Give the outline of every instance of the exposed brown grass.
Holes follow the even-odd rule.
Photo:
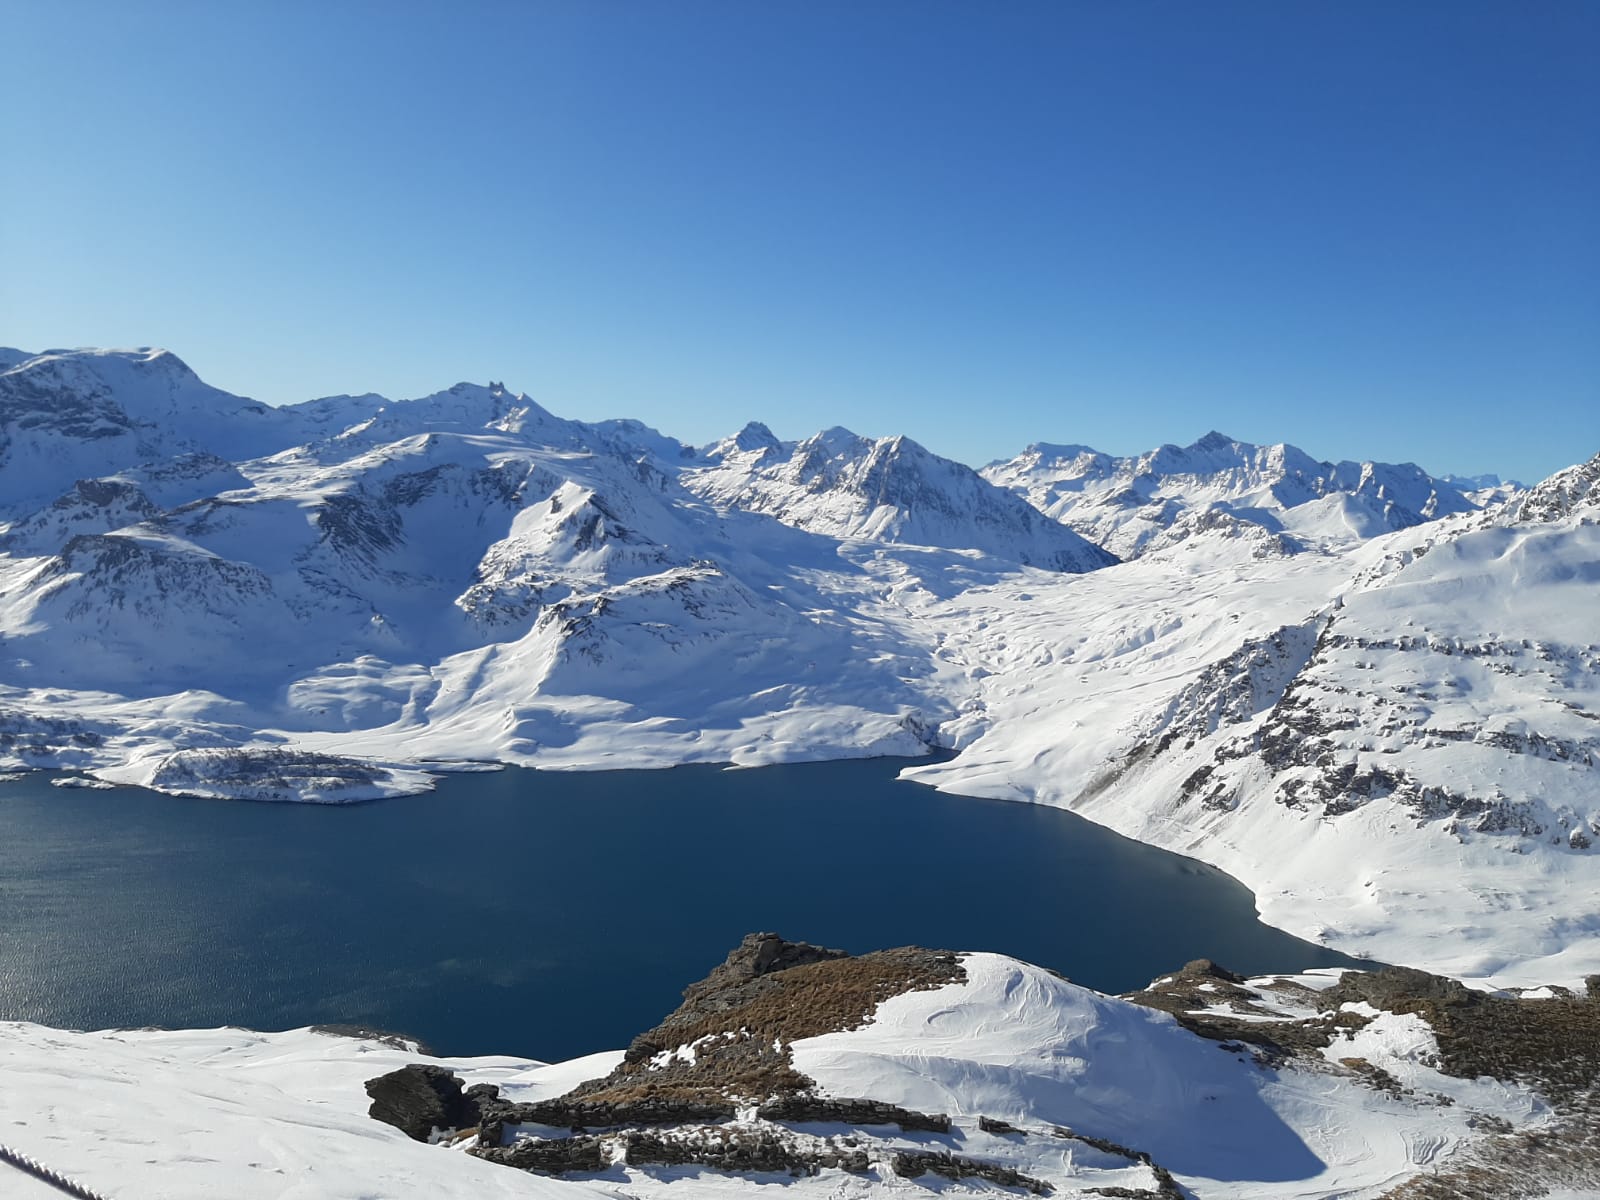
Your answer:
[[[795,1040],[864,1026],[885,999],[910,991],[936,988],[965,977],[955,954],[903,947],[859,956],[829,959],[781,969],[719,989],[714,996],[692,988],[684,1006],[652,1030],[636,1039],[627,1059],[609,1077],[576,1088],[569,1098],[590,1103],[624,1103],[645,1097],[702,1098],[713,1095],[762,1100],[806,1090],[813,1082],[793,1068],[788,1047]],[[654,1061],[662,1052],[693,1046],[693,1062],[676,1057],[661,1064]]]

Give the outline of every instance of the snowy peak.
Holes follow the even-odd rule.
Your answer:
[[[1525,485],[1514,479],[1502,479],[1498,474],[1488,473],[1473,475],[1464,475],[1448,473],[1438,476],[1441,481],[1467,492],[1490,490],[1506,487],[1514,489],[1525,489]]]
[[[484,385],[462,382],[445,390],[416,399],[384,403],[362,421],[337,433],[336,439],[350,445],[377,445],[431,432],[481,433],[491,431],[525,436],[543,444],[575,445],[583,441],[577,424],[558,419],[521,393],[511,394],[499,383]],[[354,412],[359,405],[346,402],[345,408]]]
[[[1525,496],[1510,504],[1504,515],[1504,520],[1522,522],[1549,522],[1587,513],[1592,516],[1600,516],[1600,453],[1585,463],[1571,467],[1557,473],[1529,490]]]
[[[281,449],[296,442],[293,420],[279,411],[206,385],[176,356],[160,349],[51,351],[28,357],[0,373],[0,512],[38,506],[67,491],[78,479],[101,477],[144,464],[199,452],[232,462]]]
[[[56,400],[75,406],[86,402],[105,401],[135,424],[167,434],[178,432],[179,424],[201,425],[195,432],[217,434],[225,423],[238,421],[240,428],[250,429],[254,423],[239,419],[249,416],[272,424],[276,410],[206,385],[178,356],[164,349],[144,348],[130,350],[92,350],[50,351],[25,359],[0,375],[12,395],[31,395],[37,400]]]
[[[780,448],[780,442],[768,427],[760,422],[753,421],[748,423],[736,434],[719,445],[727,445],[731,448],[746,452],[773,450]]]
[[[982,471],[985,478],[1024,497],[1040,511],[1128,558],[1172,542],[1166,535],[1181,514],[1196,508],[1221,508],[1272,533],[1290,532],[1309,544],[1360,539],[1477,507],[1457,486],[1429,476],[1414,464],[1319,462],[1290,444],[1254,445],[1213,430],[1187,447],[1169,444],[1135,457],[1115,458],[1081,446],[1032,445],[1015,459],[991,464]],[[1336,495],[1355,499],[1355,507],[1340,502],[1336,516],[1323,502]]]
[[[1022,453],[1012,460],[995,460],[986,465],[981,472],[987,476],[990,471],[1015,464],[1021,469],[1063,469],[1084,459],[1111,461],[1110,457],[1090,447],[1075,444],[1067,445],[1040,442],[1029,444]],[[1085,469],[1082,474],[1089,473]]]
[[[764,427],[748,427],[707,456],[712,465],[683,472],[683,485],[723,509],[743,509],[768,515],[795,527],[831,536],[980,551],[1044,569],[1079,572],[1110,564],[1114,558],[1068,530],[1043,519],[1023,501],[991,485],[969,467],[937,456],[906,436],[870,439],[836,426],[797,443],[778,443]]]

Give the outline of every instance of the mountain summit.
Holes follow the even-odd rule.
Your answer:
[[[688,489],[717,505],[767,514],[795,527],[832,536],[940,547],[972,549],[1052,571],[1083,572],[1112,564],[1117,559],[1069,529],[1046,519],[1025,501],[991,484],[971,468],[938,456],[905,436],[870,440],[837,426],[799,442],[779,443],[763,425],[748,425],[738,434],[715,445],[707,452],[708,465],[686,470],[681,479]]]

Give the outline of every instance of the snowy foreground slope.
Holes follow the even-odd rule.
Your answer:
[[[768,762],[953,748],[956,757],[908,773],[941,789],[1067,806],[1127,834],[1219,864],[1254,889],[1268,921],[1346,950],[1494,984],[1574,983],[1600,967],[1600,778],[1596,772],[1600,675],[1600,465],[1585,463],[1527,491],[1466,489],[1407,466],[1320,464],[1290,447],[1255,447],[1216,436],[1127,460],[1037,447],[984,477],[901,438],[868,440],[838,429],[786,444],[758,425],[699,449],[630,421],[569,422],[499,385],[461,385],[414,402],[345,395],[276,410],[211,388],[160,350],[0,355],[0,483],[0,768],[61,767],[104,779],[199,795],[340,802],[426,788],[437,772],[509,763],[559,768]]]
[[[1418,973],[1289,976],[1243,981],[1201,962],[1127,999],[1104,996],[1010,957],[903,949],[855,957],[753,934],[662,1023],[621,1052],[551,1066],[515,1059],[432,1060],[391,1039],[233,1030],[65,1032],[24,1024],[0,1024],[0,1128],[9,1148],[117,1200],[200,1198],[627,1197],[746,1195],[780,1184],[793,1197],[1044,1194],[1216,1198],[1496,1197],[1508,1177],[1528,1196],[1600,1182],[1591,1102],[1549,1052],[1592,1072],[1600,1046],[1600,1003],[1582,998],[1488,1001]],[[1482,1055],[1495,1021],[1520,1030],[1503,1044],[1522,1054],[1497,1066]],[[28,1196],[28,1180],[0,1163],[0,1192]]]

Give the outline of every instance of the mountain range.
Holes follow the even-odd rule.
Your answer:
[[[65,768],[64,784],[130,783],[200,795],[337,802],[425,789],[439,772],[508,763],[575,769],[952,751],[906,773],[937,788],[1065,806],[1124,833],[1218,864],[1254,889],[1266,920],[1340,949],[1495,984],[1573,983],[1600,968],[1600,788],[1599,456],[1532,487],[1431,476],[1412,464],[1324,463],[1290,446],[1255,446],[1216,434],[1128,459],[1044,443],[976,472],[903,438],[867,439],[837,428],[785,443],[757,422],[710,446],[693,447],[634,421],[568,421],[498,384],[462,384],[414,401],[343,395],[275,409],[210,387],[167,351],[0,351],[0,768]]]

